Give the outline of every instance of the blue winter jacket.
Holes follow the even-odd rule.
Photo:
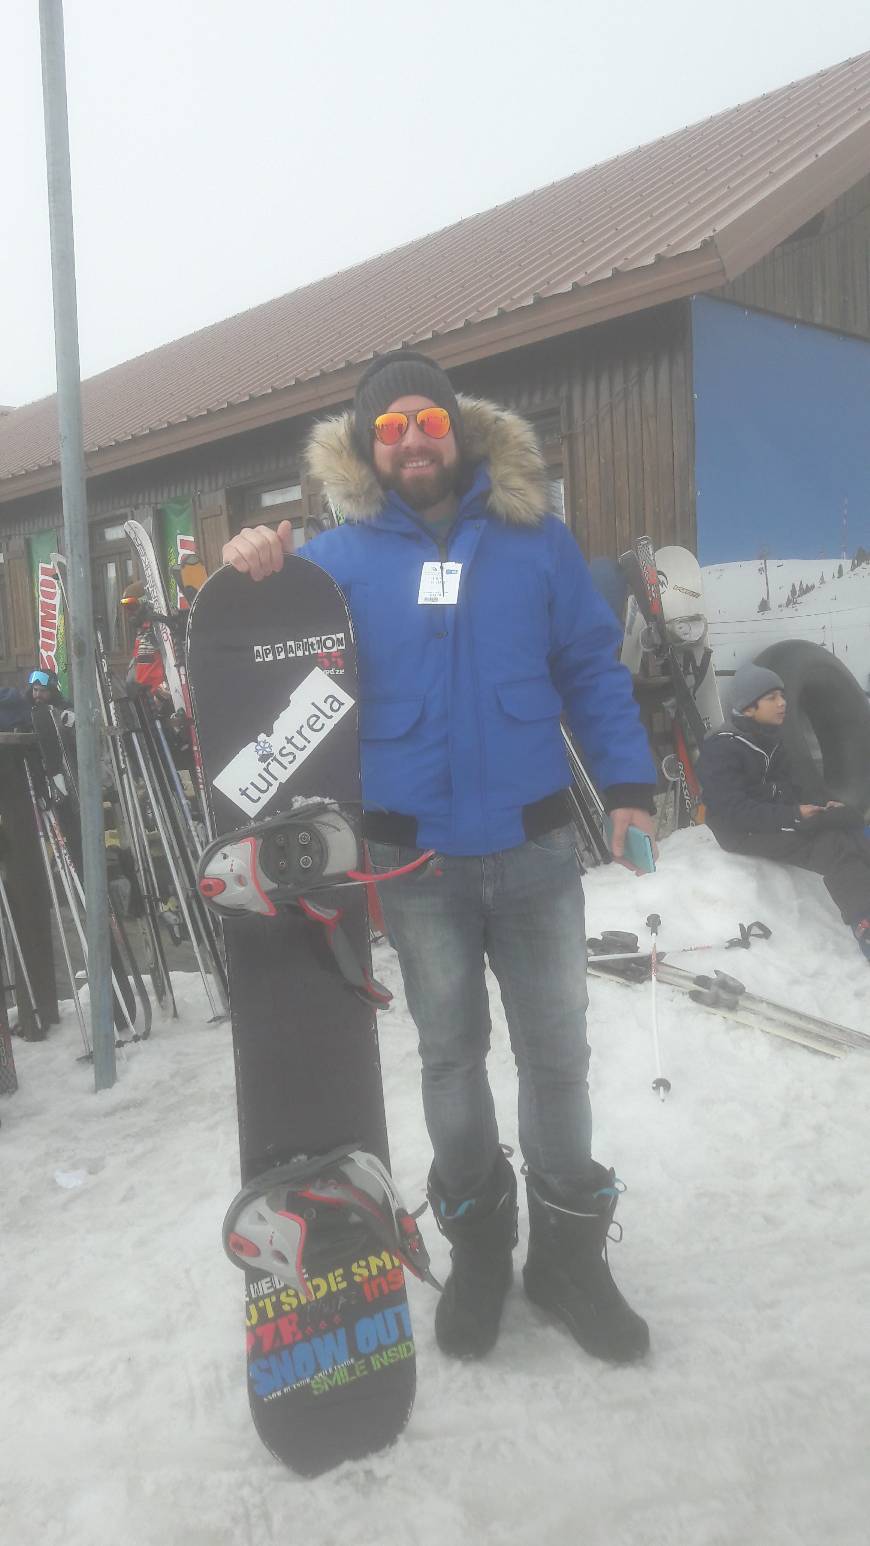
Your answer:
[[[596,591],[576,542],[558,518],[541,513],[546,486],[529,471],[525,488],[512,460],[496,448],[475,470],[443,552],[422,519],[396,495],[366,484],[367,468],[353,451],[345,419],[319,426],[308,457],[313,471],[336,490],[344,513],[356,517],[308,542],[301,552],[333,575],[348,600],[358,649],[363,793],[365,806],[416,817],[418,845],[452,854],[481,855],[524,843],[523,809],[567,787],[570,778],[559,723],[563,712],[608,807],[649,804],[656,774],[632,692],[631,677],[615,658],[622,634],[612,612]],[[422,563],[443,557],[462,564],[457,605],[418,605]],[[524,445],[538,462],[529,428],[512,414],[464,400],[463,425],[495,415],[503,439],[506,425],[519,442],[511,452],[522,468]]]

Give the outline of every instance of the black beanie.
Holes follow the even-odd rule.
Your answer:
[[[354,443],[360,455],[371,465],[374,420],[400,397],[416,395],[425,397],[448,411],[461,456],[462,452],[461,416],[455,393],[446,372],[432,360],[414,351],[399,350],[375,360],[367,369],[357,385],[354,401]]]

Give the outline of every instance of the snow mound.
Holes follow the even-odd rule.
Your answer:
[[[116,1088],[96,1096],[71,1011],[45,1044],[15,1044],[21,1091],[0,1103],[3,1229],[0,1294],[5,1396],[0,1424],[0,1499],[5,1539],[26,1546],[286,1546],[332,1546],[393,1536],[409,1546],[443,1546],[444,1541],[593,1546],[866,1545],[870,1498],[867,1457],[870,1326],[866,1304],[870,1179],[865,1159],[870,1059],[856,1053],[839,1062],[723,1021],[660,989],[661,1058],[673,1090],[664,1105],[652,1094],[648,988],[589,981],[595,1154],[615,1166],[629,1188],[619,1208],[625,1243],[610,1250],[618,1282],[651,1322],[654,1353],[644,1366],[620,1370],[595,1364],[526,1303],[517,1282],[496,1352],[480,1365],[449,1364],[433,1344],[433,1291],[410,1284],[418,1355],[418,1402],[406,1433],[394,1449],[310,1483],[282,1471],[260,1446],[247,1415],[239,1276],[221,1254],[219,1225],[238,1178],[230,1031],[212,1025],[198,979],[176,976],[180,1022],[156,1022],[152,1038],[121,1057]],[[817,878],[724,855],[703,828],[667,840],[657,875],[636,879],[614,866],[586,878],[588,933],[619,927],[644,935],[647,914],[662,915],[661,948],[724,941],[757,917],[775,932],[748,952],[715,949],[685,960],[737,973],[750,988],[864,1029],[868,971]],[[380,1029],[395,1175],[409,1203],[421,1199],[430,1158],[420,1102],[416,1041],[391,950],[379,947],[375,970],[398,994]],[[516,1076],[494,982],[492,1076],[505,1141],[516,1144]],[[448,1269],[446,1242],[423,1220],[436,1274]]]

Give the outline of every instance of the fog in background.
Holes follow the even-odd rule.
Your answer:
[[[735,0],[725,9],[678,0],[643,3],[589,0],[438,0],[437,4],[383,6],[340,0],[320,6],[280,0],[151,0],[134,6],[113,0],[66,0],[65,10],[82,365],[85,377],[174,338],[780,86],[870,48],[868,0]],[[18,405],[54,391],[55,383],[37,0],[5,0],[0,19],[0,404]]]

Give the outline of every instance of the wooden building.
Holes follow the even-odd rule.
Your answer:
[[[345,405],[370,357],[406,343],[443,362],[459,388],[503,401],[536,422],[551,470],[554,499],[588,556],[619,553],[644,529],[660,543],[696,544],[697,499],[695,357],[696,297],[714,297],[744,317],[747,308],[870,341],[870,57],[869,53],[149,353],[97,376],[82,386],[96,614],[119,662],[129,650],[117,601],[134,568],[122,524],[129,515],[148,521],[168,552],[187,534],[212,568],[228,535],[245,524],[290,518],[303,540],[306,518],[320,513],[323,498],[304,473],[303,448],[313,418]],[[54,398],[0,415],[0,682],[17,681],[38,656],[40,562],[63,540]]]

